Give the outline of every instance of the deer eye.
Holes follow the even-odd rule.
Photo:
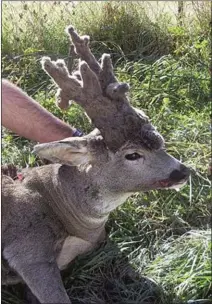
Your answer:
[[[135,153],[125,155],[125,158],[128,160],[133,160],[131,161],[136,160],[143,157],[142,156],[142,155],[139,154],[135,152]]]

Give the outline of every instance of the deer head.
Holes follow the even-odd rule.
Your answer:
[[[119,83],[114,75],[112,63],[109,55],[103,54],[100,65],[91,52],[89,45],[89,36],[80,37],[76,32],[73,27],[69,27],[67,31],[81,60],[79,64],[79,71],[70,75],[64,61],[62,60],[52,61],[45,56],[42,60],[43,69],[51,76],[59,88],[57,95],[57,102],[58,106],[64,109],[70,105],[70,100],[77,102],[86,112],[91,119],[97,130],[82,138],[71,138],[51,143],[38,145],[34,148],[38,155],[56,162],[59,162],[71,165],[90,164],[95,168],[97,172],[101,171],[101,176],[104,180],[104,184],[115,191],[124,192],[130,192],[160,188],[168,188],[174,186],[183,184],[187,179],[189,174],[189,170],[177,160],[166,153],[164,147],[164,142],[163,138],[156,130],[147,117],[143,112],[132,107],[128,99],[127,94],[129,87],[127,83]]]

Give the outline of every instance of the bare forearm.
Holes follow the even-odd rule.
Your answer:
[[[62,139],[68,137],[72,136],[75,131],[75,129],[66,124],[57,118],[46,110],[26,94],[23,91],[6,80],[2,80],[2,125],[7,128],[11,130],[19,135],[38,142],[48,142]]]

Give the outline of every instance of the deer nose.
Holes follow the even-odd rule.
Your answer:
[[[177,182],[181,181],[182,180],[187,180],[190,174],[190,170],[185,166],[181,164],[180,166],[180,170],[173,170],[170,175],[169,177],[172,181]]]

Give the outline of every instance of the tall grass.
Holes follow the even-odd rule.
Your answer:
[[[67,112],[63,112],[54,105],[55,86],[41,70],[39,60],[43,54],[61,58],[67,58],[68,41],[63,29],[71,22],[81,34],[90,34],[92,39],[91,46],[97,57],[104,51],[112,54],[116,75],[120,81],[127,81],[131,87],[130,98],[133,105],[144,110],[165,138],[168,151],[189,166],[192,172],[189,182],[180,192],[171,191],[152,191],[148,193],[136,193],[121,207],[112,214],[107,225],[109,240],[95,252],[78,258],[70,267],[64,275],[64,283],[74,304],[84,303],[89,304],[111,303],[132,304],[148,303],[175,304],[200,304],[210,303],[211,293],[210,270],[210,229],[211,203],[209,161],[210,163],[210,101],[209,97],[210,65],[209,2],[195,2],[191,10],[186,9],[182,27],[179,25],[171,10],[167,10],[167,6],[156,12],[153,2],[80,2],[75,6],[69,2],[41,3],[19,2],[15,3],[3,2],[2,36],[3,75],[19,85],[56,116],[86,132],[92,128],[83,112],[77,105],[73,105]],[[7,131],[3,130],[2,163],[14,163],[20,167],[41,165],[41,161],[30,154],[34,144]],[[23,303],[22,287],[3,288],[3,303]]]
[[[209,64],[208,52],[210,47],[208,37],[210,16],[208,12],[210,4],[206,2],[193,5],[191,10],[193,14],[185,17],[183,27],[177,26],[176,17],[171,10],[164,12],[161,2],[158,10],[154,10],[155,4],[140,2],[95,2],[80,1],[76,4],[69,2],[10,2],[4,1],[2,8],[2,54],[3,76],[9,78],[31,94],[39,90],[40,86],[45,87],[47,80],[46,75],[41,71],[39,61],[42,55],[48,55],[54,58],[67,58],[69,41],[64,31],[65,27],[71,23],[83,34],[88,33],[91,37],[91,46],[98,59],[103,52],[111,52],[114,63],[126,60],[143,60],[154,61],[167,54],[174,54],[179,57],[185,54],[189,54],[190,60],[198,64]]]
[[[55,54],[66,55],[68,41],[63,29],[71,23],[82,33],[89,33],[93,42],[103,49],[109,49],[119,55],[132,56],[144,56],[147,54],[157,56],[168,52],[170,45],[170,38],[165,29],[161,30],[160,25],[153,22],[148,15],[146,11],[140,3],[98,2],[91,1],[89,4],[85,2],[80,2],[75,6],[71,3],[67,3],[55,2],[51,5],[44,2],[30,4],[26,2],[17,4],[7,3],[3,3],[3,16],[2,24],[3,28],[2,47],[3,54],[23,54],[23,52],[30,52],[44,51],[52,53],[53,49]]]

